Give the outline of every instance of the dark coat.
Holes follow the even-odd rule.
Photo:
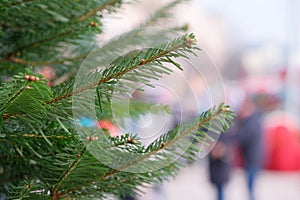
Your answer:
[[[214,184],[218,185],[222,185],[229,181],[230,174],[231,168],[231,144],[233,140],[233,138],[230,132],[222,133],[218,141],[215,146],[212,150],[209,155],[209,169],[210,181]],[[214,154],[218,153],[218,151],[223,151],[222,156],[215,156]],[[213,151],[217,151],[216,153]]]
[[[247,167],[260,167],[262,162],[263,152],[263,148],[262,127],[262,116],[260,112],[254,112],[252,115],[244,119],[239,119],[237,124],[237,128],[236,130],[238,131],[237,136],[238,142],[240,146],[245,165]]]

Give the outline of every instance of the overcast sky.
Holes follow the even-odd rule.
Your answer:
[[[287,41],[288,36],[293,32],[295,37],[296,28],[291,28],[293,23],[299,28],[300,24],[300,15],[299,17],[300,9],[300,4],[299,0],[194,0],[197,4],[210,13],[220,15],[228,26],[230,33],[233,37],[237,34],[246,44],[258,44],[266,42],[278,43],[281,44]],[[294,13],[299,16],[293,16],[294,22],[290,21],[291,17],[292,9],[295,9]],[[292,2],[295,4],[291,8]]]

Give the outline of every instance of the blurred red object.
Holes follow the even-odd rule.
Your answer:
[[[56,75],[56,71],[53,67],[49,66],[45,66],[47,67],[44,67],[39,70],[38,69],[38,73],[42,74],[48,82],[47,85],[51,87],[53,85],[52,80],[56,79],[57,78]]]
[[[266,152],[265,167],[266,169],[282,171],[291,171],[300,170],[300,143],[299,130],[296,121],[291,117],[284,113],[278,113],[275,115],[271,116],[266,120],[265,129],[265,154]]]
[[[279,71],[279,77],[282,82],[285,82],[286,80],[287,75],[287,71],[286,68],[288,67],[284,66],[284,68]]]
[[[108,120],[99,120],[99,125],[100,127],[109,131],[110,136],[115,137],[120,135],[120,134],[117,127],[112,123]]]

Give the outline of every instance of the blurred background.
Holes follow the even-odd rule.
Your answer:
[[[142,117],[140,121],[135,122],[130,121],[126,122],[127,127],[116,127],[110,123],[106,125],[118,134],[119,129],[123,132],[137,132],[147,145],[161,134],[173,128],[175,123],[189,120],[194,114],[199,114],[220,102],[227,102],[236,113],[237,117],[228,132],[219,137],[214,144],[200,154],[198,161],[187,163],[185,168],[174,178],[157,185],[150,185],[146,188],[140,188],[144,192],[138,200],[270,200],[300,200],[300,35],[300,0],[254,0],[250,1],[226,0],[182,0],[184,1],[173,9],[174,16],[169,20],[161,20],[161,23],[154,26],[174,31],[174,27],[180,27],[177,34],[184,34],[183,29],[187,29],[187,33],[194,33],[201,49],[198,58],[193,58],[188,62],[180,59],[184,71],[176,70],[168,78],[164,77],[157,82],[155,89],[143,88],[146,94],[133,93],[132,98],[170,105],[170,111],[158,106],[152,108],[154,112]],[[99,35],[99,44],[130,30],[142,23],[157,10],[172,0],[140,0],[139,4],[131,3],[125,4],[121,11],[116,13],[105,13],[103,34]],[[50,80],[56,79],[56,72],[52,67],[48,66],[39,71]],[[130,197],[123,200],[134,200]]]
[[[300,200],[300,134],[299,130],[300,114],[300,7],[299,0],[255,0],[249,1],[227,0],[192,0],[176,8],[176,13],[173,23],[183,24],[188,23],[188,32],[193,32],[205,54],[211,59],[222,78],[221,82],[214,70],[202,68],[212,72],[204,77],[200,77],[191,83],[199,97],[207,97],[209,92],[205,86],[200,86],[204,79],[212,85],[221,85],[221,91],[213,91],[215,98],[221,97],[217,101],[226,101],[237,113],[237,125],[233,131],[226,153],[229,159],[225,166],[231,169],[223,171],[229,175],[224,182],[224,199],[235,200],[251,199],[264,200],[270,199],[275,200]],[[189,163],[187,168],[181,171],[178,177],[161,185],[150,186],[140,198],[140,200],[150,200],[154,199],[177,200],[185,199],[192,200],[210,200],[217,199],[217,190],[211,178],[210,156],[208,155],[194,163]],[[129,30],[148,16],[167,1],[158,1],[144,0],[139,7],[128,5],[121,15],[107,21],[105,38],[108,39],[123,31]],[[248,154],[246,148],[256,149],[253,155],[259,155],[260,164],[253,175],[247,159]],[[241,135],[245,132],[252,132],[253,127],[260,133],[256,140],[244,148]],[[198,108],[192,107],[186,109],[199,112],[212,104],[212,102],[200,101]],[[254,112],[259,113],[259,119],[246,125]],[[253,137],[249,136],[248,142]]]

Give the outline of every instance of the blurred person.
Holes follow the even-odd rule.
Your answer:
[[[244,164],[246,172],[247,178],[247,183],[249,195],[250,200],[255,200],[254,190],[255,182],[259,171],[262,165],[263,148],[262,121],[262,112],[255,103],[255,98],[246,98],[242,104],[238,114],[236,125],[237,137],[238,143],[241,150],[242,157]]]
[[[124,195],[126,196],[120,197],[120,200],[135,200],[137,199],[129,195]]]
[[[217,200],[224,200],[224,188],[229,181],[231,172],[231,156],[232,158],[231,151],[231,144],[233,140],[234,137],[232,137],[232,132],[229,130],[227,133],[221,134],[219,139],[212,150],[209,155],[209,170],[210,180],[212,184],[216,187],[217,193]]]

